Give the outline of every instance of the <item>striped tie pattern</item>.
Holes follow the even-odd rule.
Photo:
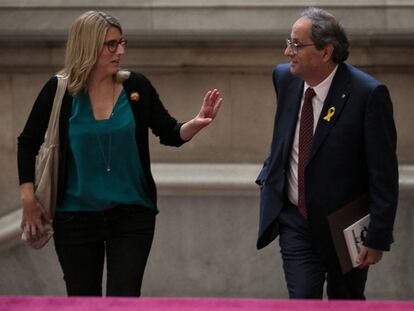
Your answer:
[[[307,213],[305,191],[305,166],[311,149],[313,138],[313,132],[314,118],[313,113],[312,98],[316,95],[313,89],[309,87],[305,93],[305,97],[301,112],[300,118],[299,139],[298,167],[298,208],[301,215],[305,218],[307,218]]]

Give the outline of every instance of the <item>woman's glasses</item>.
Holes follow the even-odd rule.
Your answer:
[[[115,53],[117,50],[119,45],[120,45],[124,48],[126,48],[127,44],[128,44],[128,40],[124,38],[122,38],[118,40],[111,40],[104,42],[104,45],[109,49],[107,50],[111,53]]]

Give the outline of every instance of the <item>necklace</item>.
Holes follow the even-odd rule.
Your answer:
[[[105,164],[106,170],[106,172],[110,172],[111,170],[111,141],[112,133],[109,134],[108,143],[108,157],[105,156],[103,145],[101,142],[99,135],[96,133],[97,138],[99,147],[100,147],[100,151]]]
[[[112,132],[109,132],[108,139],[108,146],[107,157],[105,154],[103,144],[97,130],[97,125],[96,127],[96,132],[95,132],[97,139],[100,151],[105,165],[106,171],[107,173],[111,172],[111,148],[112,136]],[[112,94],[112,108],[111,113],[109,117],[109,119],[114,115],[115,99],[115,82],[113,83]],[[95,118],[95,122],[97,122],[96,120]]]

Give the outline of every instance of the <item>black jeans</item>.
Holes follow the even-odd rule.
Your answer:
[[[56,251],[63,271],[68,296],[102,296],[102,280],[105,254],[106,252],[107,276],[106,296],[140,296],[141,287],[144,271],[153,240],[155,225],[155,212],[149,209],[138,206],[121,205],[109,210],[100,212],[59,212],[54,215],[54,239]]]

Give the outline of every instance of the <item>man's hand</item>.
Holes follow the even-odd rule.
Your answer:
[[[378,263],[381,259],[383,254],[384,253],[380,250],[373,249],[365,246],[361,246],[361,250],[358,257],[357,262],[359,264],[359,268],[361,269],[366,268],[371,265]]]

